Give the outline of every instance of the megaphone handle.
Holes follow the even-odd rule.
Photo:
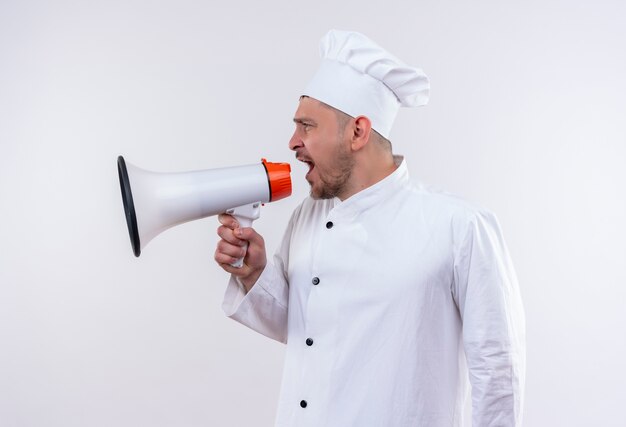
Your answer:
[[[261,202],[256,202],[251,204],[238,207],[237,208],[229,209],[225,212],[231,215],[236,219],[238,223],[241,228],[246,227],[251,227],[254,220],[260,218],[260,210]],[[237,268],[241,268],[243,264],[244,257],[240,258],[230,265]],[[247,253],[247,242],[244,247]]]
[[[253,220],[235,215],[234,215],[240,226],[241,227],[251,227]],[[243,264],[244,257],[237,259],[231,266],[238,268],[242,268]],[[247,254],[247,250],[248,244],[247,241],[244,246],[243,246]]]

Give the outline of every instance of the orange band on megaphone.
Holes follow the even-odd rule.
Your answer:
[[[290,175],[291,169],[289,163],[276,163],[268,162],[266,159],[262,158],[262,162],[266,170],[270,188],[270,202],[282,199],[291,195],[292,191],[292,187]]]

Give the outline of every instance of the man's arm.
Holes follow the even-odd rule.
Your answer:
[[[476,213],[466,226],[462,239],[456,244],[453,294],[457,303],[463,324],[463,340],[472,390],[473,425],[482,427],[493,426],[516,426],[521,425],[525,370],[525,319],[517,279],[496,218],[491,212],[480,211]]]
[[[225,292],[222,308],[227,316],[268,337],[284,343],[287,341],[288,285],[286,274],[286,264],[288,256],[291,221],[279,250],[274,258],[274,263],[267,263],[264,239],[252,228],[240,228],[235,219],[228,215],[220,215],[219,220],[222,225],[218,229],[218,234],[221,238],[217,245],[214,258],[223,269],[232,274]],[[245,255],[243,266],[239,268],[232,267],[230,264]],[[247,252],[245,246],[247,242]]]

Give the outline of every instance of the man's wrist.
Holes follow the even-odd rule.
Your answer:
[[[246,293],[248,293],[258,280],[262,273],[264,269],[265,268],[261,268],[261,269],[254,270],[253,272],[245,277],[240,277],[239,279],[243,286],[244,286]]]

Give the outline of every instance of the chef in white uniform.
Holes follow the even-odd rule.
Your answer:
[[[288,145],[310,167],[306,177],[312,194],[295,209],[272,263],[267,261],[263,239],[251,228],[240,228],[232,216],[222,215],[215,259],[231,276],[222,305],[227,316],[288,346],[275,425],[288,427],[463,426],[463,404],[471,389],[472,425],[480,427],[521,425],[525,363],[524,315],[516,276],[496,217],[488,210],[450,194],[433,191],[411,181],[405,159],[392,154],[388,136],[399,107],[421,106],[428,102],[429,81],[421,70],[408,66],[360,33],[331,30],[321,41],[322,64],[301,97],[294,119],[296,129]],[[244,267],[237,269],[228,264],[245,254]]]

